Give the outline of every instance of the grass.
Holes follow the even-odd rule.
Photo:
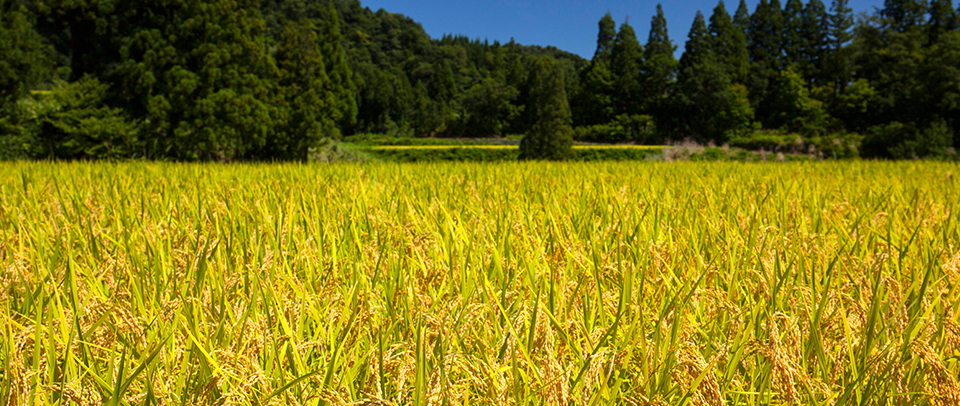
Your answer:
[[[235,165],[2,163],[0,183],[0,402],[12,405],[506,405],[798,405],[960,405],[960,287],[957,164],[853,162],[825,164],[660,163],[281,165]]]
[[[469,162],[497,162],[516,161],[519,157],[519,147],[514,145],[415,145],[395,146],[377,146],[361,148],[371,156],[382,161],[391,162],[439,162],[446,161]],[[665,147],[659,146],[604,145],[578,145],[573,147],[574,161],[642,161],[656,157],[662,157]]]
[[[517,146],[507,145],[406,145],[402,146],[379,146],[371,147],[372,150],[437,150],[460,149],[480,149],[503,150],[514,150],[519,148]],[[576,145],[572,148],[576,150],[631,150],[658,151],[667,147],[663,146],[620,145]]]

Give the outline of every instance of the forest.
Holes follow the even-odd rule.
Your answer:
[[[591,60],[555,48],[486,41],[453,35],[432,38],[411,18],[382,10],[374,11],[353,0],[0,0],[0,159],[146,159],[188,161],[304,160],[319,144],[354,134],[384,134],[400,137],[498,137],[536,132],[567,134],[578,142],[659,145],[684,141],[756,149],[803,151],[827,158],[908,159],[955,159],[960,145],[960,14],[950,0],[887,0],[875,13],[855,15],[846,1],[762,0],[752,11],[743,0],[734,10],[721,2],[706,14],[699,12],[688,32],[681,58],[659,5],[645,43],[630,23],[619,24],[608,14],[599,21],[596,52]]]

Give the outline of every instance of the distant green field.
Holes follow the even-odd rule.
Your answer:
[[[399,145],[397,146],[379,146],[371,147],[372,150],[437,150],[460,149],[484,149],[507,150],[517,149],[519,146],[505,145]],[[663,146],[648,146],[626,145],[576,145],[572,148],[576,150],[631,150],[658,151],[667,147]]]
[[[374,157],[384,161],[407,162],[470,161],[476,162],[503,161],[513,161],[519,158],[519,147],[515,145],[391,145],[389,146],[371,146],[362,149],[368,152]],[[665,147],[659,146],[604,145],[576,145],[574,149],[574,160],[583,161],[627,161],[636,160],[641,161],[661,154]]]
[[[8,405],[418,405],[958,405],[960,398],[960,168],[954,163],[754,163],[492,163],[280,165],[197,165],[154,163],[40,163],[0,163],[0,298],[0,403]]]

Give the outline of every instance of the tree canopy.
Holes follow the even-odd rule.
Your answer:
[[[498,137],[513,134],[529,136],[525,145],[542,145],[549,131],[557,131],[561,145],[567,145],[572,124],[601,142],[659,142],[689,139],[719,144],[749,137],[756,131],[792,134],[824,149],[849,139],[863,139],[863,157],[904,158],[952,155],[960,144],[960,16],[952,0],[886,0],[878,12],[856,19],[847,0],[760,0],[753,12],[740,0],[733,16],[720,0],[708,18],[698,12],[679,62],[662,8],[658,4],[643,45],[632,24],[618,24],[608,12],[598,21],[595,53],[590,60],[555,48],[473,39],[452,34],[432,39],[415,20],[402,15],[364,7],[359,0],[123,0],[0,0],[0,137],[0,157],[83,159],[167,159],[188,161],[305,160],[317,146],[345,135],[373,133],[415,137]],[[623,137],[625,127],[642,136]]]

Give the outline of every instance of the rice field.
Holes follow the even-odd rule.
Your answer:
[[[936,405],[960,405],[960,292],[959,167],[952,163],[569,163],[297,165],[245,165],[0,163],[0,405]]]

